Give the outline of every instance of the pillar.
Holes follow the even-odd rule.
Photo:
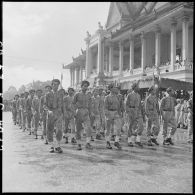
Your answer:
[[[73,68],[72,71],[72,79],[73,77],[72,82],[72,86],[76,85],[75,84],[75,68]]]
[[[70,69],[70,86],[74,85],[72,84],[73,82],[72,73],[72,69]]]
[[[146,59],[146,38],[144,33],[141,33],[141,66],[143,73],[145,73]]]
[[[83,68],[84,67],[80,66],[80,82],[82,82],[83,78]]]
[[[111,77],[113,73],[113,54],[114,48],[113,47],[113,43],[110,42],[109,45],[109,72]]]
[[[161,32],[159,27],[157,27],[155,33],[155,66],[158,68],[160,65],[160,56],[161,58],[160,53],[160,40]]]
[[[79,84],[79,68],[77,66],[76,71],[76,84]]]
[[[89,36],[86,40],[85,38],[86,44],[86,56],[85,71],[85,75],[86,79],[89,78],[91,71],[91,66],[90,68],[91,64],[91,51],[89,47],[89,41],[90,43]]]
[[[182,21],[182,60],[185,61],[183,60],[188,60],[188,31],[189,31],[188,27],[189,23],[189,17],[187,16],[183,16]]]
[[[99,35],[98,42],[98,47],[97,62],[97,71],[98,75],[101,75],[102,74],[104,69],[103,64],[103,49],[102,44],[101,35]]]
[[[171,69],[173,72],[174,68],[174,67],[176,59],[176,26],[177,24],[175,20],[173,20],[171,24]]]
[[[122,41],[120,41],[119,44],[119,74],[122,75],[123,73],[123,60],[124,50]]]
[[[133,36],[130,36],[130,53],[129,58],[130,56],[129,63],[130,63],[129,66],[130,72],[133,72],[134,66],[134,40]]]

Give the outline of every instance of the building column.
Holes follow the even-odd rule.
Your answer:
[[[83,78],[83,68],[84,67],[80,66],[80,82],[82,82]]]
[[[72,69],[70,67],[69,71],[70,69],[70,86],[72,86],[72,80],[73,82],[72,78],[73,80],[72,75]]]
[[[75,84],[75,68],[73,68],[72,71],[72,79],[73,77],[72,82],[72,86],[76,85]]]
[[[188,29],[189,21],[189,17],[187,16],[183,16],[182,21],[182,60],[185,61],[183,60],[188,60],[188,37],[189,27]]]
[[[160,40],[161,32],[159,27],[157,27],[155,33],[155,65],[157,69],[160,65],[160,56],[161,58],[160,53]]]
[[[113,53],[114,49],[113,51],[114,47],[113,49],[113,43],[110,42],[109,45],[109,72],[111,77],[113,73]]]
[[[77,66],[76,71],[76,85],[80,84],[79,83],[79,68]]]
[[[104,66],[102,65],[104,65],[103,61],[104,63],[103,58],[103,46],[101,38],[101,35],[99,35],[98,42],[98,47],[97,62],[97,72],[98,76],[103,74]]]
[[[173,72],[174,68],[174,67],[176,59],[176,28],[177,22],[174,20],[173,19],[171,26],[171,69]]]
[[[134,65],[134,39],[132,35],[130,37],[130,53],[129,58],[130,56],[129,61],[129,65],[130,73],[133,73]]]
[[[122,41],[120,41],[119,44],[119,74],[122,75],[123,73],[123,60],[124,50]]]
[[[85,75],[86,79],[89,78],[91,71],[91,50],[89,46],[90,42],[91,35],[90,35],[88,31],[87,32],[87,38],[85,38],[86,46],[86,56],[85,71]]]
[[[141,66],[143,73],[145,73],[146,59],[146,38],[144,33],[141,33]]]

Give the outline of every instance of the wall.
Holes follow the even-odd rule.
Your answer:
[[[164,63],[170,61],[170,43],[171,45],[170,40],[170,34],[161,34],[161,39],[160,43],[161,47],[160,51],[161,49],[161,54],[160,63]]]

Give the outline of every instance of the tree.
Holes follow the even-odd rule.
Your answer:
[[[26,89],[25,85],[22,85],[18,90],[18,92],[19,94],[24,93]]]
[[[18,93],[16,88],[14,86],[10,86],[7,91],[3,92],[3,99],[9,100],[13,99],[16,94]]]

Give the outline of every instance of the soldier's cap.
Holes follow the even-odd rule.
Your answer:
[[[151,86],[148,90],[149,93],[154,90],[154,86]]]
[[[133,83],[131,87],[133,91],[138,85],[138,83]]]
[[[24,94],[29,94],[29,92],[27,91],[25,91]]]
[[[34,91],[36,90],[33,89],[29,90],[29,93],[36,92]]]
[[[37,89],[36,92],[40,92],[38,91],[42,92],[42,89]]]
[[[86,80],[83,80],[81,84],[81,88],[84,84],[87,84],[89,87],[90,83]]]
[[[58,79],[53,79],[52,81],[52,85],[54,82],[58,82],[56,83],[60,84],[60,80]]]
[[[18,93],[17,95],[16,93],[15,98],[16,96],[19,97]]]
[[[168,93],[174,90],[170,87],[168,88],[167,88],[166,92]]]
[[[46,84],[45,89],[48,88],[52,89],[51,85],[47,85]]]
[[[114,87],[114,83],[112,83],[108,85],[108,90],[110,90]]]
[[[70,87],[68,89],[68,93],[70,90],[75,91],[74,88]]]

